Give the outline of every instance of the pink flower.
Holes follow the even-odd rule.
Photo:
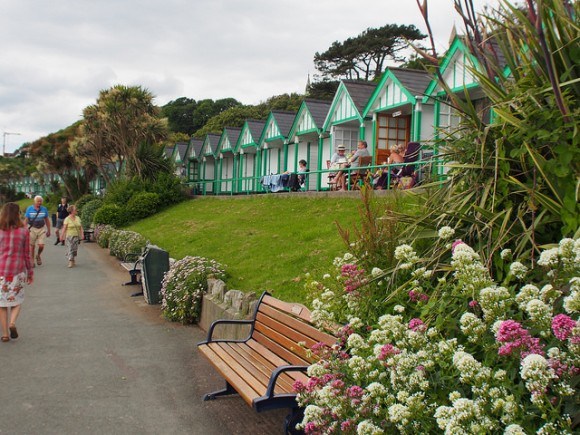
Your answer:
[[[349,387],[347,390],[347,396],[350,398],[358,398],[363,396],[364,390],[359,386],[354,385],[354,386]]]
[[[576,326],[576,322],[568,316],[564,314],[560,314],[555,316],[552,320],[552,330],[554,334],[558,339],[563,341],[567,339],[570,335],[572,333],[572,329]]]
[[[296,380],[293,384],[293,390],[298,393],[300,393],[306,390],[306,387],[303,382],[299,381],[301,380]]]
[[[505,343],[498,349],[498,354],[503,356],[512,354],[516,351],[520,351],[520,357],[523,358],[530,354],[535,354],[544,355],[543,347],[538,338],[531,337],[528,331],[517,322],[512,320],[507,320],[502,322],[496,334],[496,340],[501,343]]]
[[[429,300],[429,296],[427,294],[413,290],[412,290],[410,291],[409,291],[408,295],[412,302],[425,302]]]
[[[379,360],[383,361],[388,358],[387,357],[401,353],[400,352],[400,350],[396,348],[391,344],[385,344],[381,349],[380,353],[378,357]]]
[[[353,429],[354,427],[353,422],[350,420],[346,420],[341,423],[341,430],[342,432],[346,432]]]
[[[452,247],[452,251],[453,253],[455,249],[458,245],[465,244],[461,239],[457,239],[454,243],[453,241]]]
[[[409,329],[410,329],[417,332],[421,332],[425,331],[426,327],[424,323],[421,319],[418,318],[414,318],[410,320],[409,325]]]
[[[469,305],[469,307],[473,308],[477,307],[478,303],[476,300],[471,300],[468,305]]]

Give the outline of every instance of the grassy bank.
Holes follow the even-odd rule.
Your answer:
[[[171,256],[178,259],[188,255],[201,256],[214,259],[225,265],[228,273],[228,288],[260,293],[267,290],[283,300],[292,301],[305,301],[304,276],[306,272],[316,273],[327,270],[334,257],[346,252],[344,243],[337,233],[336,221],[343,227],[351,228],[360,221],[358,209],[362,201],[357,197],[285,195],[262,195],[260,196],[220,198],[206,197],[187,201],[128,227],[142,234],[153,243],[169,251]],[[388,199],[384,196],[375,199],[380,208]]]

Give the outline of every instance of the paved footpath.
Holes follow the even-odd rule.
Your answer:
[[[121,286],[130,277],[107,252],[93,243],[81,243],[76,268],[67,269],[63,246],[54,246],[52,236],[43,254],[43,265],[35,267],[35,284],[26,288],[26,295],[18,323],[19,339],[0,344],[0,434],[205,434],[282,434],[286,410],[279,410],[258,414],[236,396],[205,402],[201,400],[203,394],[223,387],[224,382],[197,351],[195,344],[206,336],[197,326],[184,326],[164,320],[160,314],[160,307],[147,305],[142,297],[130,298],[136,286]]]

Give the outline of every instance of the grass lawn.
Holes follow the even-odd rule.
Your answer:
[[[259,294],[266,289],[281,300],[300,302],[305,301],[304,276],[306,272],[317,274],[327,272],[333,258],[346,252],[346,248],[337,231],[336,222],[350,229],[360,221],[358,209],[361,204],[360,197],[288,195],[274,194],[243,197],[205,197],[190,200],[134,224],[127,228],[143,235],[151,242],[169,251],[171,257],[180,259],[187,255],[200,256],[216,260],[225,266],[228,274],[227,287],[245,292],[254,291]],[[389,200],[386,196],[374,199],[380,204]]]

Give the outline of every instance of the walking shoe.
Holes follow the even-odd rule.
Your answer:
[[[68,263],[68,268],[72,268],[74,264],[74,263],[71,259]]]
[[[59,241],[61,240],[57,239],[54,244],[55,245],[57,245],[61,242]]]
[[[61,244],[63,247],[65,245],[65,241],[62,241]]]

